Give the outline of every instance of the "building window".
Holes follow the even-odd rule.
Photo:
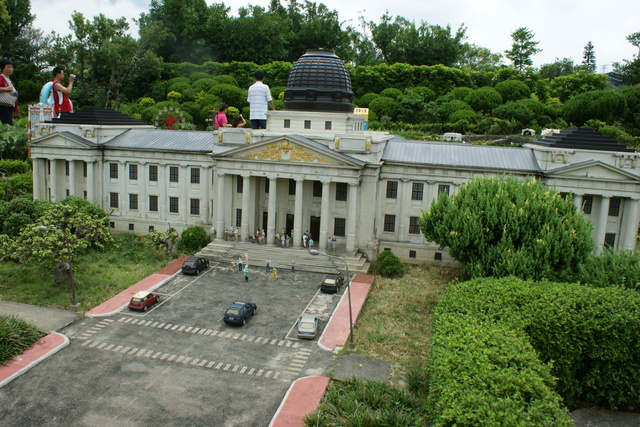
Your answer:
[[[289,179],[289,195],[295,195],[296,193],[296,181],[293,179]]]
[[[148,228],[149,233],[150,232],[155,231],[155,227],[152,225],[151,224]]]
[[[344,218],[335,218],[334,221],[334,235],[344,237],[346,234],[346,219]]]
[[[114,192],[111,192],[110,195],[109,200],[110,198],[110,208],[118,208],[119,206],[119,194]]]
[[[172,213],[179,213],[179,198],[175,197],[169,197],[169,212]]]
[[[395,232],[395,224],[396,216],[394,215],[385,215],[384,220],[384,232]]]
[[[414,250],[410,250],[409,253],[409,258],[414,258],[415,260],[416,256],[416,251]]]
[[[138,180],[138,165],[136,164],[130,164],[129,167],[129,179],[132,180]]]
[[[323,186],[321,182],[319,181],[313,181],[313,197],[322,197],[322,190]]]
[[[420,229],[418,223],[419,217],[411,216],[409,219],[409,229],[408,233],[411,234],[420,234]]]
[[[604,244],[605,247],[613,248],[615,243],[616,234],[614,233],[605,233]]]
[[[190,214],[193,215],[199,215],[200,213],[200,199],[190,199]]]
[[[236,227],[241,227],[242,223],[242,209],[236,209]]]
[[[389,198],[397,199],[398,186],[398,182],[396,181],[387,181],[386,197]]]
[[[412,186],[412,192],[411,199],[414,200],[423,200],[424,187],[424,183],[413,183]]]
[[[435,252],[434,256],[434,260],[438,261],[442,261],[442,253],[439,252]]]
[[[621,198],[612,198],[610,199],[609,208],[609,216],[619,216],[620,212],[621,200]]]
[[[338,182],[340,183],[336,183],[336,200],[339,201],[346,201],[347,199],[347,195],[348,187],[347,183],[342,183]]]
[[[67,197],[70,196],[70,191],[68,188],[66,191],[66,195]]]
[[[176,183],[179,182],[179,168],[174,166],[170,166],[172,167],[169,167],[169,181],[172,182]]]
[[[290,119],[284,119],[284,128],[289,128],[291,127],[291,123]]]
[[[88,193],[85,189],[85,191],[83,191],[83,195],[84,199],[88,199]]]
[[[137,210],[139,208],[138,205],[138,194],[129,194],[129,209],[133,210]]]
[[[270,190],[270,180],[269,178],[265,178],[265,193],[268,194]]]
[[[68,176],[70,175],[70,163],[69,161],[65,161],[65,175]]]
[[[331,130],[332,128],[332,122],[330,121],[325,121],[325,130]]]
[[[584,196],[582,209],[584,214],[592,214],[593,197],[594,196]]]
[[[85,177],[86,179],[88,172],[88,166],[86,162],[83,162],[83,177]]]
[[[111,163],[109,164],[110,174],[110,178],[115,179],[119,178],[118,177],[118,164],[116,163]]]
[[[241,176],[237,176],[237,184],[236,189],[237,193],[243,193],[243,177]]]
[[[448,185],[439,185],[438,188],[438,195],[444,193],[446,193],[448,196],[450,193],[450,186]]]
[[[157,212],[158,210],[158,196],[156,195],[150,195],[149,198],[149,211],[152,212]]]
[[[111,221],[110,222],[109,224],[110,228],[115,229],[115,222]]]
[[[304,129],[311,129],[311,120],[305,120],[304,123]]]
[[[148,168],[149,176],[149,181],[153,181],[157,182],[158,180],[158,166],[156,165],[149,165],[149,170]]]
[[[129,231],[134,231],[134,224],[130,223],[128,226]]]
[[[200,182],[200,168],[191,168],[190,171],[190,180],[191,184],[199,184]]]

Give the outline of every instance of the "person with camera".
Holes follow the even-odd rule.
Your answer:
[[[54,102],[52,106],[53,107],[52,114],[54,118],[59,118],[62,114],[73,113],[73,105],[69,97],[69,95],[72,91],[75,78],[75,74],[70,74],[67,86],[63,86],[62,81],[64,78],[64,70],[59,67],[55,67],[52,72],[53,76],[52,89]]]
[[[13,117],[18,114],[18,109],[17,92],[10,78],[13,72],[13,63],[7,59],[2,59],[0,62],[0,96],[0,123],[11,125],[13,124]]]

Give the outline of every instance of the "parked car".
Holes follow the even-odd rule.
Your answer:
[[[337,293],[342,285],[344,284],[344,277],[339,275],[327,275],[324,280],[321,286],[321,291],[327,293]]]
[[[149,307],[156,303],[160,302],[160,295],[156,294],[146,291],[140,291],[133,296],[130,301],[129,306],[128,304],[129,309],[147,311]]]
[[[226,324],[245,325],[248,318],[256,314],[257,306],[255,303],[246,301],[239,301],[231,303],[231,304],[226,311],[223,319]]]
[[[182,274],[193,274],[198,275],[202,271],[206,270],[209,266],[209,260],[205,258],[201,257],[194,257],[196,256],[187,258],[183,263],[182,268]]]
[[[318,328],[318,318],[314,315],[305,313],[299,318],[297,330],[297,334],[298,338],[307,339],[312,339],[316,337]]]

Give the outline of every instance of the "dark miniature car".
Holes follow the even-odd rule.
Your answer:
[[[297,330],[297,334],[298,338],[308,339],[312,339],[316,337],[318,328],[318,318],[314,315],[305,313],[299,318]]]
[[[182,269],[182,274],[193,274],[198,275],[202,271],[206,270],[209,266],[209,260],[205,258],[201,257],[189,257],[183,262]]]
[[[128,304],[129,309],[147,311],[150,306],[160,301],[160,295],[156,294],[146,291],[142,291],[135,294],[131,299],[129,305]]]
[[[337,293],[342,285],[344,284],[344,277],[339,275],[327,275],[324,280],[321,286],[321,291],[327,293]]]
[[[238,301],[234,302],[229,306],[224,315],[224,322],[228,324],[241,325],[245,325],[248,317],[255,315],[257,309],[257,305],[255,303],[246,301]]]

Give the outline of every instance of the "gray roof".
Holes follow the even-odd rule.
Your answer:
[[[403,163],[433,165],[468,168],[479,168],[486,169],[537,173],[541,171],[532,149],[509,147],[481,146],[459,143],[452,143],[429,141],[400,141],[392,138],[387,144],[381,159],[386,163]]]
[[[201,152],[208,153],[212,152],[214,141],[214,136],[211,132],[195,131],[150,129],[129,129],[104,144],[106,148],[126,148],[142,150],[153,150]]]

